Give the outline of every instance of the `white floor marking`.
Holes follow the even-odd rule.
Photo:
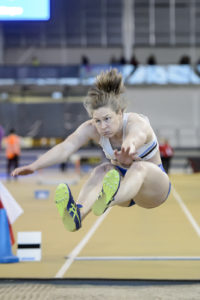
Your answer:
[[[196,232],[199,237],[200,237],[200,228],[199,226],[190,212],[187,207],[184,203],[182,199],[173,186],[172,191],[173,195],[181,207],[185,214],[188,219]]]
[[[87,243],[92,236],[103,221],[111,209],[110,207],[104,214],[100,216],[88,232],[85,236],[80,242],[67,257],[67,259],[66,261],[58,272],[55,276],[55,278],[62,278],[71,265],[73,263],[77,256]]]
[[[192,260],[198,261],[200,260],[200,256],[104,256],[100,257],[76,257],[75,260],[80,261],[100,261],[98,260],[105,261],[194,261]]]

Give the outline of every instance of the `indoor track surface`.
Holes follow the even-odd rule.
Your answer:
[[[74,177],[67,173],[60,175],[56,173],[43,172],[40,176],[36,175],[21,177],[16,181],[8,182],[2,181],[23,209],[23,213],[13,225],[16,238],[17,232],[26,231],[42,231],[42,260],[38,262],[22,262],[11,264],[0,264],[0,278],[83,278],[92,279],[96,278],[123,279],[167,279],[172,280],[187,279],[191,280],[200,278],[200,211],[199,186],[200,174],[171,174],[172,190],[170,196],[164,204],[154,209],[144,209],[136,205],[130,208],[113,207],[100,217],[96,217],[91,213],[85,220],[81,229],[74,233],[67,232],[63,225],[53,200],[57,181],[70,181]],[[70,185],[75,199],[82,184],[88,176],[84,175],[78,183]],[[50,194],[48,199],[35,199],[34,190],[49,190]],[[16,255],[16,242],[12,252]],[[40,180],[42,176],[45,180],[45,184]],[[52,179],[57,177],[54,185]]]

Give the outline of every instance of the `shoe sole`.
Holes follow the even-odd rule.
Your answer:
[[[111,170],[104,176],[103,180],[103,184],[102,191],[94,204],[92,208],[93,213],[97,216],[99,216],[103,214],[109,206],[109,205],[112,201],[118,190],[120,185],[120,176],[119,172],[114,169],[112,170]]]
[[[71,195],[70,191],[67,185],[62,183],[63,184],[59,184],[56,190],[55,195],[55,203],[59,213],[62,218],[64,225],[67,230],[72,232],[75,231],[76,231],[76,224],[73,218],[67,210],[67,206],[70,199],[70,195]]]

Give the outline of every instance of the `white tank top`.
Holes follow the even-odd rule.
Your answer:
[[[149,143],[145,144],[137,150],[137,157],[139,157],[143,160],[148,160],[153,157],[158,150],[158,142],[155,133],[153,133],[153,139]],[[101,136],[99,143],[101,146],[105,154],[106,158],[107,158],[110,160],[116,160],[114,153],[114,151],[111,145],[110,141],[107,137]],[[124,113],[123,116],[123,141],[125,137],[126,128],[128,117],[130,113]],[[144,118],[150,125],[149,119],[145,116],[141,114],[139,115]]]

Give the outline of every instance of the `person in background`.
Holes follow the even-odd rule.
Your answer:
[[[84,66],[88,66],[90,63],[89,59],[86,55],[82,55],[81,60],[81,65]]]
[[[112,55],[110,60],[110,64],[113,65],[115,65],[119,63],[116,57],[114,56],[116,55]]]
[[[132,55],[130,62],[130,64],[134,66],[136,70],[137,66],[138,68],[139,62],[136,57],[135,55]]]
[[[21,153],[20,140],[19,136],[15,134],[15,130],[13,129],[11,129],[8,136],[5,139],[5,147],[7,163],[7,178],[9,181],[10,177],[11,170],[17,168],[19,164],[19,158]]]
[[[159,147],[162,163],[165,170],[167,174],[169,173],[171,162],[171,158],[172,158],[174,153],[173,149],[169,143],[167,139],[161,139],[161,142],[159,143]]]
[[[150,55],[147,59],[147,65],[151,65],[152,66],[157,65],[157,61],[155,56],[154,55]]]
[[[179,64],[182,65],[190,65],[191,64],[191,60],[189,56],[188,55],[184,55],[180,57]]]
[[[127,60],[126,59],[122,54],[119,60],[119,64],[124,65],[128,64],[127,63]]]
[[[61,172],[65,172],[67,168],[67,166],[66,162],[63,162],[60,164],[60,168]]]

